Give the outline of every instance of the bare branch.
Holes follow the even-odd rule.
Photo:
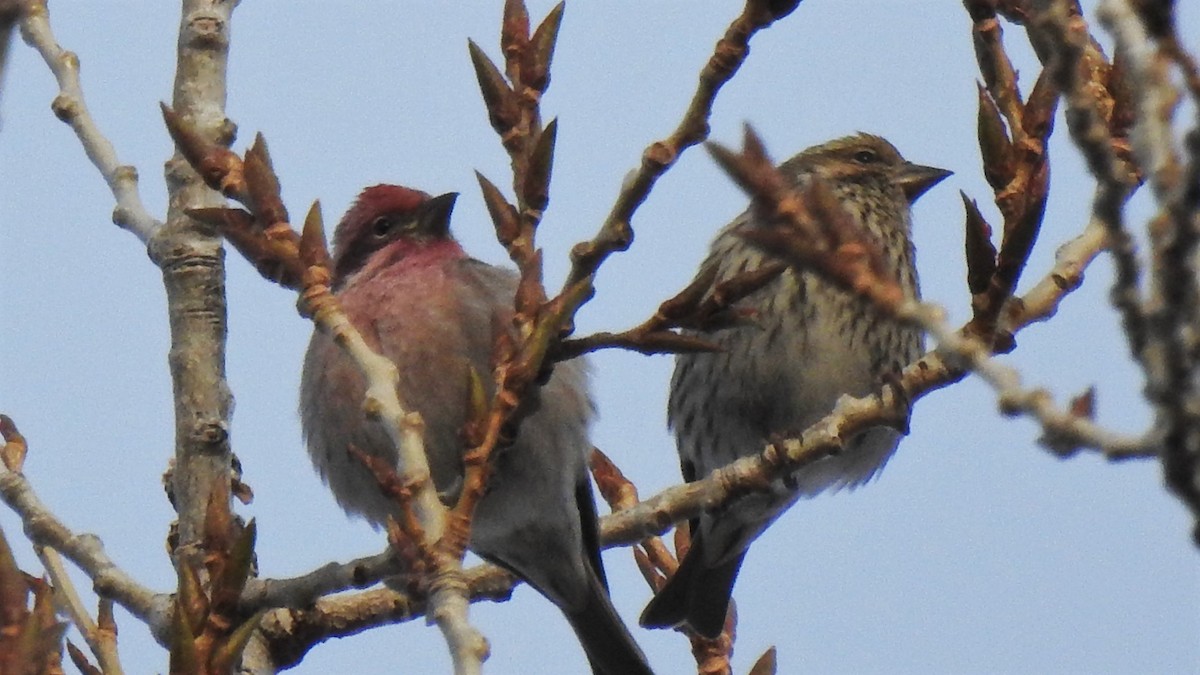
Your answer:
[[[100,172],[117,202],[113,215],[114,223],[134,234],[144,243],[148,244],[152,236],[162,228],[162,223],[149,214],[142,203],[138,190],[138,174],[135,167],[121,164],[113,146],[100,130],[88,111],[80,81],[78,56],[58,45],[50,27],[46,0],[22,0],[28,4],[20,21],[21,34],[26,43],[37,50],[55,76],[60,90],[51,107],[55,115],[73,129],[88,157]],[[0,66],[4,60],[0,52]]]
[[[1006,52],[996,3],[979,0],[966,0],[964,4],[973,21],[972,29],[978,66],[984,82],[978,89],[977,133],[983,164],[983,173],[994,193],[994,200],[1003,218],[999,250],[991,242],[991,228],[975,203],[963,195],[966,212],[966,247],[968,270],[968,288],[972,296],[973,318],[966,330],[988,343],[996,351],[1007,351],[1014,346],[1010,335],[998,330],[1001,315],[1014,292],[1040,232],[1049,189],[1049,166],[1047,150],[1058,100],[1058,90],[1044,68],[1026,98],[1017,84],[1017,74]]]
[[[1046,64],[1066,97],[1068,126],[1073,139],[1084,155],[1099,184],[1093,204],[1093,217],[1108,228],[1108,250],[1113,254],[1116,276],[1110,298],[1121,315],[1134,357],[1141,361],[1146,358],[1147,320],[1138,292],[1140,269],[1133,241],[1123,222],[1122,208],[1138,181],[1136,168],[1124,161],[1117,152],[1120,139],[1112,137],[1105,111],[1112,111],[1116,106],[1106,89],[1099,90],[1088,74],[1101,68],[1097,61],[1103,58],[1094,47],[1081,17],[1068,15],[1064,7],[1056,5],[1057,10],[1038,14],[1038,31],[1046,36],[1039,42],[1054,50],[1045,57],[1055,59]]]
[[[309,608],[281,609],[268,613],[260,625],[274,662],[282,669],[298,663],[313,646],[330,638],[352,635],[377,626],[401,623],[426,615],[430,606],[428,597],[415,596],[389,589],[379,589],[347,596],[325,597],[318,600]],[[465,571],[462,576],[469,601],[506,601],[517,581],[510,573],[491,565],[481,565]]]
[[[222,204],[219,196],[210,191],[177,153],[165,164],[170,206],[167,223],[150,241],[151,259],[162,269],[171,329],[170,367],[175,401],[175,461],[172,487],[179,519],[179,554],[198,559],[201,555],[205,515],[211,492],[229,481],[231,458],[228,435],[232,397],[225,379],[226,308],[223,254],[220,243],[212,229],[186,217],[186,209]],[[182,7],[173,100],[175,109],[209,140],[228,145],[234,130],[224,115],[226,74],[233,3],[204,0],[185,0]]]
[[[329,563],[309,573],[296,577],[285,579],[262,578],[249,580],[241,598],[241,605],[248,611],[266,608],[306,606],[322,596],[353,589],[362,589],[375,584],[386,577],[399,574],[403,571],[391,549],[380,553],[343,563]]]
[[[91,619],[66,571],[56,550],[48,546],[37,546],[36,550],[51,580],[56,598],[66,610],[72,621],[96,657],[103,673],[107,675],[121,675],[123,671],[117,650],[115,625],[111,628],[99,626]],[[106,601],[108,606],[107,623],[112,624],[111,601]]]
[[[1186,166],[1175,146],[1172,123],[1180,95],[1170,79],[1169,67],[1173,62],[1182,68],[1185,82],[1194,95],[1199,89],[1194,58],[1184,50],[1175,33],[1173,9],[1168,2],[1154,7],[1117,0],[1103,2],[1101,16],[1127,60],[1136,121],[1133,150],[1148,175],[1160,210],[1148,226],[1152,249],[1150,290],[1142,306],[1144,321],[1140,333],[1131,333],[1131,340],[1147,378],[1147,395],[1157,409],[1163,442],[1163,461],[1167,484],[1189,506],[1197,522],[1192,535],[1200,545],[1200,390],[1195,383],[1200,366],[1200,353],[1194,335],[1200,323],[1200,286],[1196,257],[1200,242],[1196,226],[1200,211],[1200,125],[1187,136],[1188,155]]]
[[[605,348],[620,348],[648,354],[714,351],[718,348],[712,343],[696,335],[678,332],[679,327],[709,332],[736,325],[747,318],[736,307],[736,303],[771,283],[781,275],[787,267],[782,262],[774,261],[735,276],[713,286],[714,275],[702,275],[673,297],[663,302],[653,316],[637,326],[619,333],[602,332],[578,338],[564,340],[554,354],[555,360],[567,360],[583,354]]]
[[[738,70],[749,54],[749,41],[757,32],[789,14],[799,2],[770,2],[766,0],[747,0],[742,13],[732,22],[716,45],[714,52],[700,73],[697,89],[677,128],[668,138],[653,143],[644,150],[640,167],[626,177],[612,210],[597,234],[590,241],[577,244],[572,251],[572,269],[560,296],[590,297],[593,292],[591,278],[605,259],[614,252],[627,249],[633,237],[631,222],[635,212],[648,196],[659,177],[676,162],[685,150],[705,140],[709,130],[708,120],[717,94]],[[571,291],[570,286],[586,286],[583,292]]]
[[[706,638],[685,624],[674,629],[689,640],[699,673],[706,675],[731,675],[731,660],[736,634],[737,612],[735,603],[731,598],[723,630],[716,638]],[[690,544],[687,528],[678,527],[675,535],[676,555],[672,555],[660,538],[656,536],[648,537],[633,546],[634,559],[655,594],[665,585],[667,577],[675,573]],[[636,487],[602,451],[593,447],[591,459],[591,470],[598,489],[615,513],[635,506],[641,501]]]
[[[144,587],[109,558],[99,538],[89,534],[75,534],[60,521],[53,514],[39,499],[28,481],[21,473],[3,470],[0,474],[0,499],[21,518],[26,534],[34,544],[53,547],[81,569],[92,581],[94,588],[99,595],[111,598],[149,626],[151,630],[160,640],[164,638],[169,619],[170,596],[157,594]]]

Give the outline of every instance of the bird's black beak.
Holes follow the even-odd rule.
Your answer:
[[[916,201],[921,195],[953,173],[952,171],[934,167],[919,165],[909,162],[898,168],[894,182],[901,187],[910,204]]]
[[[454,205],[459,194],[455,191],[430,198],[421,208],[420,218],[421,224],[420,230],[434,236],[441,237],[448,236],[451,217]]]

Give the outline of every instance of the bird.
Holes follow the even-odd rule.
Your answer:
[[[404,186],[382,184],[365,188],[334,230],[330,288],[349,319],[373,349],[392,360],[399,370],[398,395],[425,420],[424,442],[434,484],[442,500],[452,504],[462,487],[464,440],[472,368],[493,395],[491,358],[497,330],[511,330],[518,274],[471,258],[449,231],[456,192],[436,196]],[[611,602],[600,554],[596,506],[587,470],[588,428],[595,409],[588,390],[588,368],[582,358],[556,364],[546,384],[529,392],[524,404],[530,408],[510,446],[497,450],[486,494],[477,504],[468,547],[483,558],[513,572],[561,609],[581,642],[594,674],[607,675],[652,673],[645,657]],[[395,464],[398,456],[381,425],[363,414],[364,379],[327,334],[315,330],[306,353],[301,379],[300,412],[303,432],[313,464],[343,509],[379,527],[399,508],[383,494],[371,472],[351,454],[351,447]]]
[[[742,457],[756,455],[773,439],[793,437],[830,412],[840,395],[867,395],[923,352],[923,336],[919,329],[887,319],[868,302],[810,271],[789,268],[776,280],[739,303],[754,318],[745,325],[700,334],[720,350],[677,355],[668,399],[668,425],[673,429],[685,482],[696,481]],[[718,510],[704,513],[689,522],[691,543],[678,568],[647,605],[640,618],[641,625],[657,629],[686,625],[704,637],[717,637],[723,629],[734,584],[750,543],[799,498],[864,484],[874,477],[894,452],[902,433],[891,427],[875,427],[850,440],[841,452],[820,460],[772,483],[768,492],[747,495]],[[908,296],[919,297],[909,210],[914,201],[952,172],[906,161],[891,143],[876,135],[858,133],[808,148],[778,166],[789,187],[798,191],[815,180],[824,182],[841,206],[882,249],[888,268]],[[717,233],[699,274],[714,274],[714,284],[770,261],[770,256],[748,243],[741,234],[765,226],[752,206]]]

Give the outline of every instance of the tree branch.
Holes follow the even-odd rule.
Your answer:
[[[226,310],[223,253],[219,237],[209,228],[185,215],[187,209],[221,204],[220,197],[208,189],[177,152],[165,165],[169,196],[168,221],[150,241],[151,258],[162,270],[171,329],[170,370],[174,387],[175,413],[175,460],[171,487],[179,519],[179,550],[186,559],[199,561],[206,509],[212,492],[221,482],[228,483],[231,463],[228,428],[232,397],[225,379]],[[174,105],[201,133],[225,146],[232,141],[234,126],[224,117],[226,75],[231,15],[236,3],[213,0],[184,0],[177,49],[178,58],[174,90]]]
[[[20,23],[21,34],[26,43],[38,51],[54,75],[59,85],[59,93],[54,100],[51,107],[55,115],[70,126],[78,138],[87,156],[100,172],[117,202],[113,215],[113,222],[132,233],[147,245],[163,224],[149,214],[142,203],[138,190],[138,174],[135,167],[121,164],[113,146],[100,130],[88,110],[80,81],[78,56],[58,45],[50,27],[46,0],[23,0],[26,4]],[[2,73],[3,53],[0,49],[0,73]]]
[[[1171,81],[1169,67],[1172,62],[1180,65],[1188,86],[1195,85],[1194,60],[1183,48],[1176,35],[1173,8],[1168,2],[1158,10],[1147,6],[1134,7],[1124,0],[1104,1],[1101,16],[1130,65],[1132,93],[1138,126],[1133,145],[1134,154],[1147,172],[1159,210],[1148,226],[1152,252],[1150,259],[1151,282],[1148,296],[1142,304],[1146,325],[1140,361],[1147,378],[1147,395],[1158,411],[1158,423],[1163,439],[1163,463],[1167,484],[1190,509],[1195,519],[1193,538],[1200,546],[1200,388],[1195,384],[1200,364],[1200,350],[1194,336],[1200,325],[1200,286],[1196,258],[1200,240],[1196,225],[1200,211],[1200,124],[1187,137],[1188,154],[1186,165],[1175,147],[1172,123],[1180,93]]]
[[[26,536],[36,545],[53,547],[81,569],[91,581],[96,592],[103,597],[111,598],[149,626],[151,631],[160,641],[164,641],[169,621],[171,599],[169,595],[155,593],[143,586],[118,566],[107,554],[100,539],[92,534],[75,534],[55,516],[40,500],[24,475],[14,471],[1,471],[0,476],[0,498],[21,519]]]
[[[352,635],[377,626],[402,623],[427,614],[431,606],[427,595],[413,595],[389,589],[377,589],[352,595],[321,598],[307,608],[279,609],[269,613],[261,623],[261,629],[273,660],[281,668],[287,668],[299,662],[312,647],[327,639]],[[504,601],[510,597],[512,589],[518,582],[511,574],[492,565],[482,565],[465,570],[462,575],[470,602],[483,600]]]
[[[36,552],[52,582],[55,596],[66,611],[96,658],[104,675],[123,675],[117,649],[115,628],[102,627],[105,622],[102,618],[101,625],[91,619],[65,569],[57,550],[48,546],[35,546]],[[107,623],[111,624],[111,599],[101,598],[102,607],[107,605]]]

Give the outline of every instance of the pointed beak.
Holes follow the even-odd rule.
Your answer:
[[[952,174],[951,171],[934,167],[919,165],[908,162],[896,171],[895,181],[902,189],[910,204],[931,188]]]
[[[459,193],[452,192],[430,198],[422,207],[420,218],[422,222],[420,230],[440,237],[447,236],[449,232],[450,221],[454,205]]]

